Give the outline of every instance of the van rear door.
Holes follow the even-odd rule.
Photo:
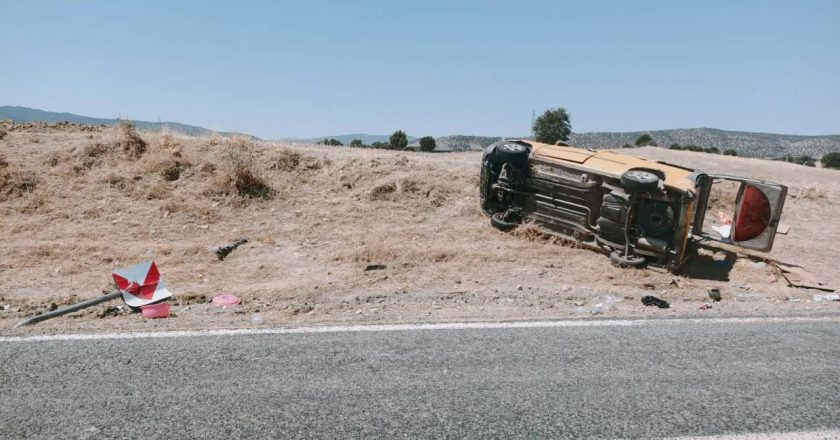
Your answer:
[[[704,238],[745,248],[764,252],[768,252],[772,248],[788,189],[786,186],[777,183],[725,175],[702,175],[698,180],[700,191],[700,199],[694,221],[693,233]]]

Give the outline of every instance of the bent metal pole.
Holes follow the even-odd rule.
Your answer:
[[[74,304],[62,307],[52,311],[30,317],[18,323],[14,328],[32,324],[55,317],[70,313],[118,298],[121,296],[121,292],[118,290],[108,294],[93,298]]]

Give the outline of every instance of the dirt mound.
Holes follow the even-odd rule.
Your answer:
[[[611,315],[750,313],[808,309],[811,292],[786,287],[771,267],[757,265],[751,256],[732,254],[719,262],[714,252],[698,256],[700,263],[679,275],[648,270],[611,268],[608,257],[547,234],[535,225],[525,225],[509,235],[492,229],[477,205],[480,153],[431,154],[261,142],[219,136],[197,137],[96,127],[91,131],[46,128],[36,133],[14,128],[0,143],[0,226],[9,252],[0,263],[0,331],[6,331],[23,316],[74,300],[93,296],[111,288],[110,270],[154,258],[173,293],[176,318],[151,324],[110,304],[38,325],[39,329],[81,328],[175,328],[249,325],[249,314],[260,312],[266,325],[316,322],[539,318],[572,316],[577,307],[604,293],[625,299]],[[782,221],[792,225],[789,236],[779,236],[773,258],[802,265],[834,284],[840,282],[833,266],[834,250],[830,238],[840,236],[839,208],[830,203],[840,191],[837,171],[804,168],[792,164],[645,148],[631,152],[685,166],[700,166],[707,171],[775,180],[792,186]],[[241,308],[222,311],[205,301],[218,293],[235,294],[244,299]],[[220,263],[212,252],[215,248],[244,237],[250,240]],[[650,310],[639,303],[650,292],[673,303],[668,311]],[[711,287],[722,289],[724,299],[710,311],[698,311]],[[385,269],[365,270],[370,264]]]

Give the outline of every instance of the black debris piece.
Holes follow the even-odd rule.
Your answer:
[[[641,300],[645,306],[655,306],[661,308],[669,308],[670,304],[666,301],[653,296],[644,296]]]
[[[225,259],[231,252],[240,246],[248,242],[248,239],[241,239],[231,244],[225,245],[220,247],[213,252],[216,254],[220,261]]]
[[[381,270],[386,269],[386,265],[382,264],[373,264],[366,266],[364,270],[366,271]]]

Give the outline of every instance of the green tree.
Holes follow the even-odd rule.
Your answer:
[[[544,143],[553,144],[559,141],[566,141],[571,133],[570,116],[565,108],[559,107],[559,108],[547,110],[534,121],[532,128],[536,141]]]
[[[623,147],[620,148],[627,149],[632,148],[636,148],[635,146],[628,143],[625,144],[621,146]]]
[[[681,145],[677,143],[674,143],[670,145],[669,149],[674,150],[682,150],[684,149]]]
[[[397,130],[397,131],[393,133],[390,137],[389,142],[391,149],[398,150],[403,150],[407,147],[408,143],[407,135],[401,130]]]
[[[353,139],[348,146],[358,148],[362,148],[365,146],[362,140],[358,139]]]
[[[657,144],[649,134],[644,134],[638,137],[634,144],[637,146],[657,146]]]
[[[378,149],[386,149],[390,148],[390,145],[386,143],[378,141],[376,141],[371,144],[371,148]]]
[[[834,152],[824,155],[821,159],[821,163],[824,168],[840,169],[840,152]]]
[[[433,151],[436,147],[436,142],[434,138],[430,136],[426,136],[419,139],[420,151],[429,152]]]
[[[738,155],[736,150],[732,149],[727,149],[723,151],[723,155],[732,156],[736,156]]]

